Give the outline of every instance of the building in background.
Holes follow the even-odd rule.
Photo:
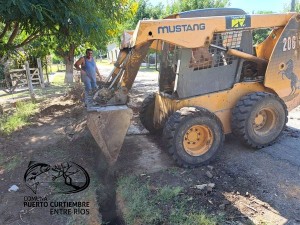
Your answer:
[[[116,62],[120,49],[119,51],[119,47],[117,43],[110,43],[112,44],[108,44],[107,47],[107,55],[108,61],[109,59],[111,63],[112,63]]]

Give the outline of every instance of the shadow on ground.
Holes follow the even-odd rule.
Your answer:
[[[125,175],[134,174],[139,177],[142,182],[147,183],[154,189],[166,186],[183,188],[183,195],[185,199],[192,199],[189,206],[196,211],[205,210],[211,214],[224,214],[227,222],[230,223],[240,222],[248,224],[300,224],[300,147],[300,142],[298,136],[300,132],[298,129],[287,128],[275,144],[269,147],[259,150],[254,150],[245,146],[238,141],[234,135],[228,135],[222,150],[214,162],[208,167],[204,166],[196,169],[185,169],[179,168],[174,164],[173,160],[164,150],[164,145],[161,139],[158,137],[148,135],[130,136],[126,137],[117,165],[118,175],[121,177]],[[212,183],[216,186],[212,190],[207,188],[199,189],[200,185]]]

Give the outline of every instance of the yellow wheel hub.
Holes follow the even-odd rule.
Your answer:
[[[260,135],[269,133],[270,131],[270,130],[274,129],[275,125],[276,118],[276,114],[273,109],[269,108],[265,108],[261,110],[256,114],[256,115],[253,122],[253,127],[255,132],[260,134]]]
[[[193,156],[197,156],[201,155],[205,153],[209,150],[212,145],[213,141],[213,135],[211,130],[208,126],[202,125],[195,125],[191,127],[186,131],[186,132],[183,139],[183,146],[187,153]]]
[[[267,117],[266,113],[263,109],[263,111],[261,111],[257,114],[255,118],[254,125],[256,129],[260,129],[261,128],[265,125]]]

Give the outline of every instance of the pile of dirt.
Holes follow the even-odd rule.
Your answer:
[[[40,111],[40,117],[51,115],[55,113],[56,112],[61,111],[65,111],[63,110],[68,109],[72,107],[73,106],[68,104],[64,105],[57,104],[53,105],[52,105],[45,108]]]
[[[73,100],[75,102],[82,102],[84,97],[84,86],[82,84],[78,83],[76,83],[68,92],[66,95],[66,98],[69,99]]]

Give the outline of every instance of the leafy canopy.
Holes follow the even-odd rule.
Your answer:
[[[41,37],[55,36],[59,46],[64,47],[70,44],[76,44],[85,42],[102,43],[107,42],[112,35],[115,35],[116,23],[120,23],[129,16],[131,15],[133,9],[133,5],[131,1],[127,0],[104,1],[104,0],[39,0],[0,0],[0,57],[12,51],[24,46]],[[115,32],[108,32],[110,30]]]
[[[231,3],[230,2],[229,0],[175,0],[173,4],[166,7],[166,16],[169,15],[180,12],[192,10],[196,9],[213,8],[219,8],[227,6]]]

